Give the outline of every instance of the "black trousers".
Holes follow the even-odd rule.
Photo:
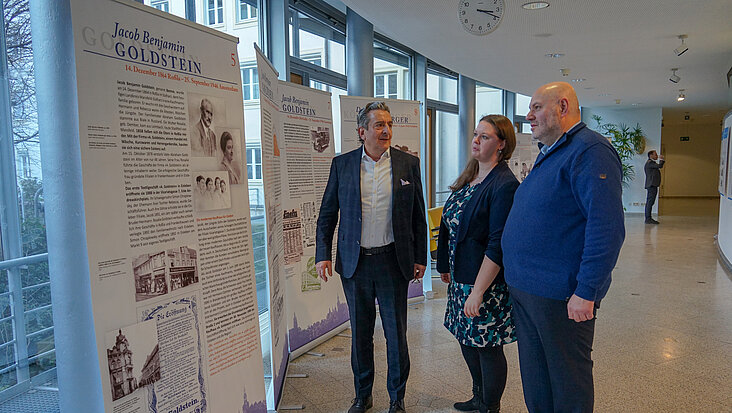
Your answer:
[[[509,292],[512,298],[518,344],[520,366],[525,402],[530,413],[587,413],[593,411],[594,395],[591,354],[594,334],[595,319],[578,323],[568,318],[567,302],[533,295],[509,286]]]
[[[397,262],[396,254],[393,250],[387,253],[369,256],[361,255],[353,277],[341,279],[349,310],[352,333],[351,364],[353,372],[356,397],[363,398],[371,395],[374,381],[374,351],[373,338],[376,314],[375,299],[378,299],[379,309],[386,340],[388,369],[387,376],[387,390],[392,401],[403,400],[410,367],[406,337],[407,321],[407,293],[409,282],[402,275]]]
[[[482,403],[489,407],[497,407],[499,404],[506,385],[507,375],[507,363],[502,346],[490,347],[472,347],[461,344],[461,350],[471,375],[473,381],[473,385],[481,389],[482,395]]]
[[[648,220],[652,218],[652,208],[655,203],[658,191],[658,187],[652,186],[647,189],[647,197],[645,207],[645,219]]]

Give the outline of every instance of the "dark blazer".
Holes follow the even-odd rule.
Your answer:
[[[348,278],[352,277],[357,266],[360,254],[361,224],[362,219],[360,177],[360,169],[363,146],[357,149],[335,157],[332,162],[328,181],[323,197],[317,222],[316,243],[316,262],[332,259],[332,242],[335,228],[340,214],[335,270],[342,276]],[[396,149],[390,148],[392,171],[392,226],[396,253],[400,271],[406,279],[411,280],[414,275],[414,264],[426,265],[428,236],[419,162],[418,158]]]
[[[519,183],[506,162],[502,161],[497,164],[475,191],[465,206],[458,227],[457,245],[455,251],[453,281],[465,284],[474,284],[481,265],[485,256],[501,267],[497,279],[501,278],[503,274],[501,239],[505,222],[511,208],[515,191],[518,187]],[[437,270],[441,273],[449,273],[449,231],[443,219],[441,221],[437,249]]]
[[[660,159],[658,163],[651,159],[648,159],[644,166],[645,178],[645,184],[644,188],[647,189],[651,187],[659,187],[661,182],[661,175],[660,170],[663,166],[665,161]]]

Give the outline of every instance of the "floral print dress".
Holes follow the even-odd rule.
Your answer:
[[[456,338],[463,345],[474,347],[483,347],[504,345],[516,340],[511,310],[511,303],[506,283],[502,281],[495,281],[484,294],[483,301],[479,310],[480,315],[476,317],[467,317],[463,311],[466,300],[472,291],[473,285],[454,282],[454,263],[459,224],[465,206],[472,196],[479,184],[473,186],[467,185],[451,194],[444,206],[442,218],[449,231],[449,261],[451,277],[451,281],[447,288],[447,306],[445,316],[444,325]]]

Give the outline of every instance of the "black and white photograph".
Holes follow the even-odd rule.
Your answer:
[[[242,157],[241,134],[239,129],[219,127],[214,129],[217,137],[217,151],[216,155],[219,169],[228,173],[230,185],[236,185],[241,183],[248,178],[242,175]]]
[[[167,270],[165,251],[154,251],[154,252],[142,254],[132,259],[133,270],[136,298],[137,302],[165,295],[169,292],[168,283],[169,278]]]
[[[171,292],[199,282],[197,262],[197,250],[186,246],[183,246],[166,250],[168,262],[167,267],[169,274]]]
[[[331,140],[330,135],[330,128],[326,127],[321,127],[319,126],[315,129],[310,130],[311,139],[314,151],[321,153],[325,151],[330,145]]]
[[[193,173],[193,192],[194,210],[198,212],[231,208],[231,200],[229,180],[229,174],[225,171],[202,171]]]
[[[112,400],[115,401],[133,393],[138,389],[154,383],[161,379],[157,326],[155,320],[150,320],[105,333],[109,376]]]
[[[223,99],[192,93],[188,95],[189,131],[191,150],[192,157],[215,157],[219,151],[219,141],[215,132],[216,125],[226,125],[226,108]]]
[[[407,153],[416,157],[419,157],[419,153],[416,151],[410,150],[410,148],[406,145],[399,145],[397,144],[393,146],[395,147],[395,148],[403,152]]]

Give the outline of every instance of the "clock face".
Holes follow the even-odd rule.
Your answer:
[[[495,30],[498,26],[502,18],[504,10],[504,0],[459,0],[458,17],[464,29],[472,34],[479,35],[485,35]]]

